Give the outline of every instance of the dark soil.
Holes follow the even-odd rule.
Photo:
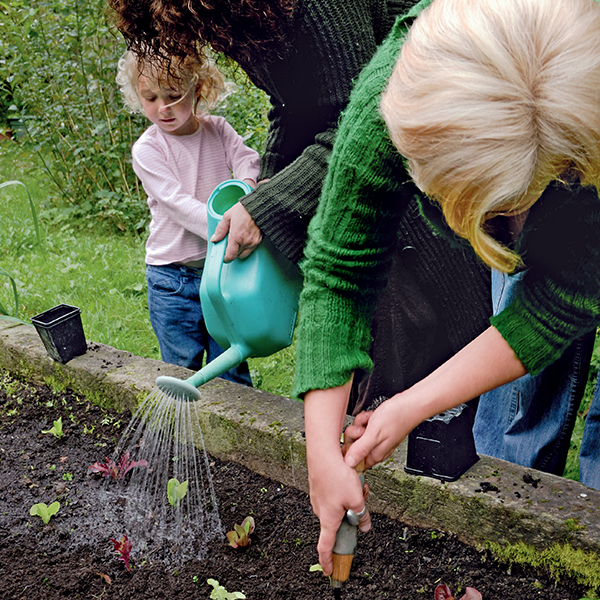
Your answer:
[[[206,579],[214,578],[230,592],[243,592],[248,599],[316,600],[334,598],[327,579],[309,568],[317,562],[318,523],[306,494],[263,477],[239,465],[210,458],[210,464],[224,531],[228,530],[252,513],[257,524],[249,548],[233,550],[224,537],[211,541],[207,558],[191,561],[176,570],[148,557],[134,562],[130,573],[118,559],[111,543],[97,526],[97,516],[103,505],[103,480],[87,472],[88,467],[111,453],[130,417],[104,410],[68,392],[60,395],[44,387],[18,382],[0,372],[0,598],[13,600],[96,599],[209,599],[212,589]],[[585,595],[580,587],[564,581],[557,585],[542,574],[516,566],[498,565],[489,553],[462,544],[454,536],[435,531],[414,529],[375,513],[371,534],[360,535],[350,580],[344,586],[343,599],[383,598],[432,600],[435,586],[445,583],[460,597],[466,585],[480,590],[484,599],[515,600],[577,600]],[[58,498],[62,507],[47,525],[29,512],[32,505],[41,501],[49,504]],[[44,432],[61,416],[66,433],[61,440]]]

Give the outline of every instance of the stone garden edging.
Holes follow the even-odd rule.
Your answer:
[[[426,477],[405,474],[406,446],[404,442],[388,461],[370,470],[366,475],[371,489],[369,508],[415,526],[453,532],[462,540],[473,545],[496,544],[501,547],[522,549],[524,544],[539,553],[554,548],[566,548],[566,555],[579,554],[575,561],[583,561],[581,572],[600,572],[600,491],[591,490],[576,482],[484,456],[458,481],[449,483]],[[201,388],[202,396],[198,403],[205,449],[219,458],[238,462],[260,474],[307,492],[308,486],[305,458],[303,411],[301,402],[216,379]],[[58,363],[49,357],[35,329],[26,325],[10,325],[0,321],[0,367],[15,375],[63,389],[67,387],[91,400],[119,410],[132,409],[152,391],[157,375],[168,375],[185,379],[191,374],[189,370],[131,354],[103,344],[88,342],[88,351],[65,364]],[[570,560],[568,568],[587,581]],[[559,549],[557,561],[563,560]]]

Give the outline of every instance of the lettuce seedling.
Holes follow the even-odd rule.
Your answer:
[[[167,494],[169,503],[174,507],[179,505],[180,501],[186,496],[188,488],[188,481],[180,482],[175,478],[173,478],[168,481],[167,490]]]
[[[130,470],[135,467],[148,467],[148,464],[146,460],[130,461],[130,452],[125,452],[117,462],[116,462],[106,456],[104,463],[97,462],[88,468],[88,473],[101,473],[103,477],[109,477],[115,480],[123,479]]]
[[[30,515],[35,516],[40,516],[44,524],[48,524],[52,516],[57,513],[60,508],[60,504],[57,500],[48,506],[44,503],[40,503],[33,505],[30,509]]]
[[[241,592],[227,592],[226,588],[220,585],[218,581],[213,579],[208,579],[207,582],[209,585],[213,586],[213,590],[211,591],[210,598],[212,600],[245,600],[246,596]]]
[[[239,547],[245,547],[251,544],[250,535],[252,534],[255,528],[255,522],[252,516],[248,516],[243,520],[242,525],[234,524],[234,530],[227,533],[227,537],[229,541],[229,545],[235,549]]]
[[[434,594],[434,600],[454,600],[451,590],[445,585],[441,584],[436,587]],[[465,591],[466,593],[459,600],[482,600],[482,596],[475,588],[467,587]]]
[[[49,433],[53,434],[56,438],[60,440],[64,434],[62,420],[62,416],[57,420],[53,421],[53,427],[48,430],[42,430],[42,433],[46,434]]]
[[[126,570],[130,572],[131,571],[130,564],[130,554],[133,546],[131,541],[124,534],[120,541],[112,538],[110,540],[113,544],[115,553],[119,555],[118,559],[124,562]]]

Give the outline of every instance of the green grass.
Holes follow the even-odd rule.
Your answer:
[[[38,244],[26,191],[19,186],[0,188],[0,246],[4,249],[0,264],[15,280],[20,297],[19,316],[26,321],[37,314],[62,303],[79,307],[87,340],[106,344],[142,357],[160,359],[159,348],[148,317],[144,257],[145,238],[111,234],[95,229],[84,231],[74,229],[67,223],[59,227],[51,227],[41,217],[40,224],[42,243]],[[0,142],[0,181],[19,180],[25,184],[37,208],[38,215],[43,215],[47,184],[14,142]],[[295,354],[292,347],[265,359],[250,359],[251,372],[257,388],[290,397],[295,363]],[[3,276],[0,280],[0,304],[13,308],[14,302],[9,279]]]

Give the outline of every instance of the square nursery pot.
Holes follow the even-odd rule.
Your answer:
[[[31,321],[34,325],[48,353],[53,359],[62,363],[66,363],[74,357],[85,353],[87,348],[86,342],[81,320],[79,308],[65,304],[61,304],[31,318]]]
[[[405,471],[411,474],[431,477],[446,481],[455,481],[479,460],[476,451],[472,431],[473,417],[472,413],[473,409],[465,404],[458,407],[439,414],[425,421],[415,428],[408,436],[407,459]]]

